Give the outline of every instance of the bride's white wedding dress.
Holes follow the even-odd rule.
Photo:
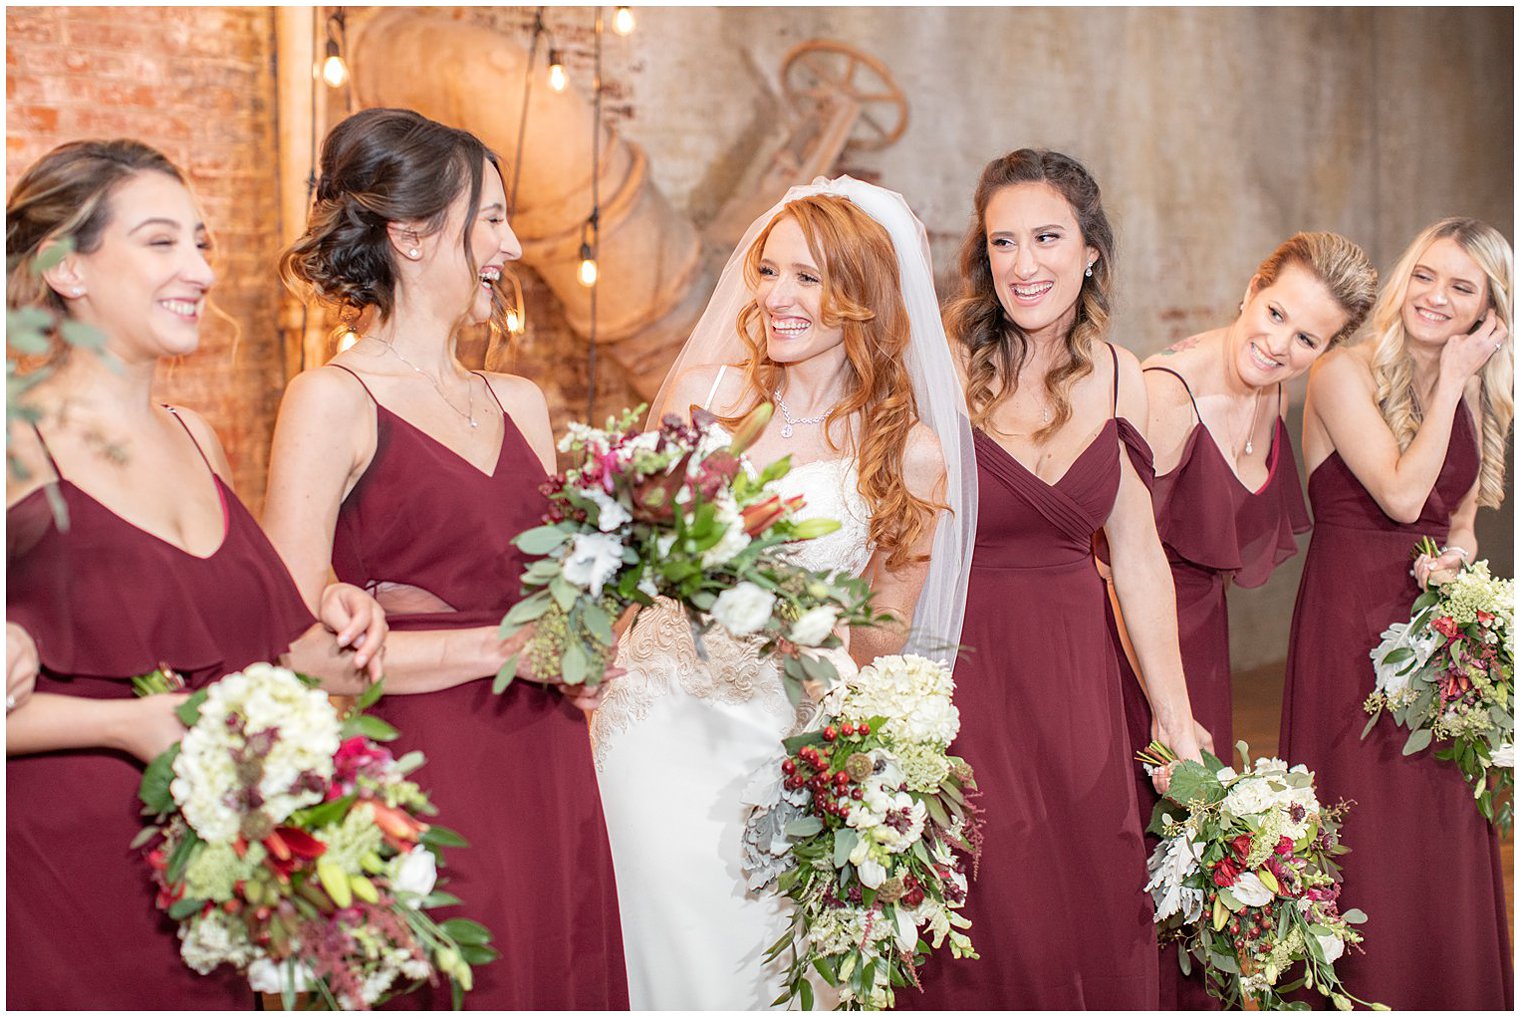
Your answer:
[[[591,722],[594,756],[615,868],[631,1005],[635,1009],[725,1010],[767,1008],[782,990],[780,961],[763,966],[764,951],[786,930],[789,905],[772,897],[748,893],[740,866],[745,792],[758,770],[780,757],[780,740],[793,732],[799,720],[783,689],[777,661],[758,657],[753,641],[736,641],[716,628],[703,637],[707,660],[698,657],[687,618],[673,602],[663,600],[643,611],[621,644],[617,663],[628,671],[611,683]],[[870,559],[869,510],[858,490],[855,460],[845,457],[795,466],[777,485],[786,496],[802,494],[806,503],[801,516],[839,519],[839,530],[791,549],[790,560],[806,568],[861,573]]]

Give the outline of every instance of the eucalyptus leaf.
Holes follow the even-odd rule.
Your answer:
[[[552,525],[545,525],[524,531],[511,541],[526,554],[537,555],[545,555],[565,544],[570,536],[568,532]]]
[[[1423,750],[1430,745],[1432,738],[1432,732],[1425,727],[1412,731],[1402,750],[1403,755],[1408,756]]]

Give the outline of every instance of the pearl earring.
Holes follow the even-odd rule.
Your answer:
[[[414,260],[420,256],[419,248],[413,247],[408,249],[407,254],[408,257]]]
[[[71,295],[77,297],[82,295],[83,291],[82,287],[78,286],[74,286],[71,290]]]

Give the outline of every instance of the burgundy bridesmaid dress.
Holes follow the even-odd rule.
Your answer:
[[[1212,735],[1217,755],[1229,763],[1234,747],[1226,590],[1229,584],[1250,588],[1264,584],[1276,566],[1298,552],[1294,535],[1310,529],[1289,434],[1279,412],[1268,456],[1268,478],[1255,492],[1244,486],[1202,422],[1193,401],[1196,421],[1174,469],[1153,479],[1152,495],[1160,539],[1166,552],[1175,587],[1180,648],[1193,715]],[[1198,971],[1184,978],[1177,963],[1175,944],[1166,946],[1160,957],[1160,992],[1162,1009],[1220,1009],[1220,1003],[1208,994]],[[1139,683],[1121,649],[1119,656],[1131,744],[1139,749],[1151,740],[1151,713]],[[1143,825],[1148,823],[1158,798],[1149,779],[1137,764],[1134,770]],[[1150,368],[1174,375],[1193,397],[1185,378],[1167,368]],[[1147,851],[1153,850],[1158,840],[1147,835]]]
[[[497,696],[486,676],[439,692],[383,696],[375,711],[402,732],[392,751],[422,750],[428,760],[416,775],[438,809],[437,822],[459,832],[471,846],[448,849],[443,888],[461,898],[463,906],[436,911],[439,918],[466,916],[488,926],[502,958],[478,968],[465,1006],[472,1009],[627,1009],[628,1000],[614,877],[584,715],[558,692],[521,679]],[[377,445],[371,464],[340,507],[332,559],[338,578],[367,588],[384,581],[422,588],[457,609],[448,613],[387,615],[392,631],[430,631],[496,625],[519,596],[526,558],[510,541],[515,535],[540,523],[547,504],[537,489],[546,478],[541,463],[503,408],[504,436],[494,471],[487,475],[376,401]],[[395,1002],[398,1007],[449,1008],[449,991],[425,989]]]
[[[131,677],[168,663],[196,689],[256,661],[275,661],[313,621],[280,558],[234,493],[213,473],[225,520],[222,544],[207,558],[198,557],[125,521],[60,474],[55,486],[67,510],[67,529],[59,529],[44,488],[31,492],[7,511],[7,617],[33,635],[42,665],[35,692],[100,699],[131,699]],[[255,1000],[245,981],[223,966],[210,976],[200,976],[182,962],[173,924],[157,910],[144,853],[129,846],[143,825],[137,793],[143,766],[125,753],[91,748],[12,757],[7,760],[7,870],[6,1005],[12,1009],[252,1009]]]
[[[1150,900],[1143,890],[1147,872],[1115,652],[1105,621],[1106,590],[1092,559],[1092,540],[1112,509],[1120,481],[1120,457],[1126,450],[1147,471],[1150,450],[1128,421],[1112,417],[1056,484],[1045,484],[985,433],[976,432],[980,514],[955,682],[962,729],[952,749],[975,768],[985,822],[985,844],[966,910],[979,960],[934,956],[919,971],[926,992],[900,991],[899,1006],[905,1009],[1154,1009],[1157,1001],[1157,950]]]
[[[1343,906],[1366,912],[1364,953],[1344,956],[1335,966],[1351,993],[1399,1009],[1513,1009],[1512,958],[1497,836],[1476,809],[1471,791],[1453,762],[1437,760],[1430,751],[1402,756],[1408,732],[1384,716],[1364,741],[1360,736],[1368,718],[1361,707],[1375,680],[1369,653],[1389,624],[1407,618],[1418,588],[1410,574],[1412,549],[1422,535],[1444,543],[1453,512],[1478,477],[1479,455],[1473,420],[1464,403],[1457,408],[1445,463],[1416,523],[1402,525],[1388,518],[1335,452],[1311,473],[1308,492],[1316,523],[1295,608],[1285,683],[1280,756],[1315,770],[1322,799],[1356,801],[1342,829]]]

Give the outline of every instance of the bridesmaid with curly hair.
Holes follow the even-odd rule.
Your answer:
[[[1146,863],[1115,646],[1107,633],[1105,588],[1091,556],[1095,534],[1107,533],[1116,592],[1131,623],[1153,719],[1151,731],[1184,758],[1198,759],[1208,737],[1194,723],[1179,655],[1172,581],[1159,540],[1146,481],[1151,455],[1135,423],[1147,420],[1146,388],[1135,356],[1107,342],[1116,245],[1097,184],[1080,162],[1059,153],[1022,148],[987,165],[975,193],[975,217],[961,250],[962,294],[947,307],[947,331],[963,362],[980,478],[978,525],[956,681],[962,732],[951,749],[976,769],[987,842],[965,911],[980,960],[933,959],[923,969],[924,996],[899,996],[906,1006],[928,1009],[1155,1008],[1157,999],[1157,947],[1146,883]]]

